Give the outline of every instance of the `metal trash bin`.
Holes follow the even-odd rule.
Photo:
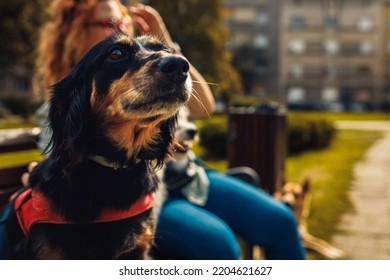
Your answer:
[[[286,116],[286,112],[285,108],[278,105],[267,104],[258,107],[240,108],[232,108],[229,112],[229,132],[228,149],[229,167],[244,166],[248,166],[254,169],[260,175],[261,186],[258,186],[270,193],[274,192],[278,176],[284,173],[285,169],[285,160],[287,155]]]

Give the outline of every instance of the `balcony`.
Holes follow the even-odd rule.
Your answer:
[[[371,58],[376,55],[375,47],[370,41],[366,41],[350,43],[342,43],[334,45],[328,46],[325,45],[324,42],[319,43],[317,42],[310,42],[305,44],[302,40],[299,45],[295,44],[296,45],[290,44],[289,48],[286,50],[288,55],[293,56],[299,56],[303,57],[308,56],[317,56],[342,57],[355,57],[357,56],[362,58],[364,57]]]

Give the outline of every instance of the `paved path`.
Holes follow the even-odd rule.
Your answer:
[[[340,225],[341,233],[334,236],[332,244],[341,249],[346,253],[347,259],[358,260],[377,260],[381,259],[390,260],[390,121],[366,121],[362,122],[348,121],[342,121],[335,123],[339,129],[360,129],[381,130],[385,132],[384,137],[375,143],[367,152],[363,159],[354,166],[354,180],[351,185],[350,197],[355,209],[354,213],[350,213],[343,216]]]

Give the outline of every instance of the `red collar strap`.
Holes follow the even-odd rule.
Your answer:
[[[74,224],[74,222],[66,220],[64,217],[52,209],[50,202],[42,193],[35,191],[29,188],[17,197],[14,206],[19,224],[25,235],[29,232],[31,226],[41,223],[62,224]],[[148,194],[139,200],[128,209],[122,211],[110,209],[106,209],[94,220],[89,223],[101,223],[121,220],[135,216],[144,212],[154,207],[155,201],[153,194]]]

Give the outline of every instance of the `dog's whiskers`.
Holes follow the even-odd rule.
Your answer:
[[[218,84],[216,83],[205,82],[195,81],[197,80],[192,80],[193,83],[201,84],[205,84],[214,86],[218,86]]]
[[[202,102],[199,96],[199,94],[193,87],[191,94],[191,95],[203,109],[206,113],[209,119],[211,117],[208,111]]]

